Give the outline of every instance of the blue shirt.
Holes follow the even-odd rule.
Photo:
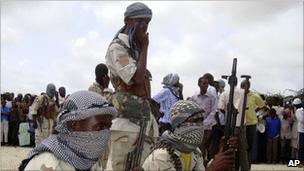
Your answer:
[[[1,110],[1,122],[5,121],[9,121],[9,117],[8,112],[9,112],[9,108],[5,106],[6,107],[2,107]]]
[[[280,119],[278,117],[272,118],[270,116],[266,118],[266,133],[268,138],[275,138],[280,135],[280,131],[281,125]]]
[[[179,99],[171,92],[169,88],[163,88],[160,92],[156,94],[153,98],[156,102],[160,104],[160,111],[164,113],[163,118],[162,116],[159,120],[159,122],[166,123],[171,123],[171,121],[169,113],[171,108]]]

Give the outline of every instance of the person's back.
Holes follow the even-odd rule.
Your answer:
[[[162,84],[164,85],[162,89],[155,95],[153,96],[153,100],[155,100],[160,106],[160,111],[164,114],[159,120],[159,127],[160,127],[159,131],[160,135],[166,130],[170,130],[171,128],[171,120],[169,114],[169,112],[171,108],[176,102],[182,98],[182,94],[179,81],[179,76],[176,74],[171,73],[171,74],[166,75],[163,79]]]

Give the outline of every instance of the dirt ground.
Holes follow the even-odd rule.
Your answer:
[[[0,170],[17,170],[18,167],[21,161],[22,160],[26,157],[27,153],[32,149],[30,148],[13,147],[1,146],[0,155],[1,166]],[[256,165],[252,165],[252,171],[290,171],[288,170],[297,171],[304,171],[304,168],[301,168],[287,167],[287,165],[271,164],[254,164]]]

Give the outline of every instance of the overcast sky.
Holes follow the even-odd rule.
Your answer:
[[[184,85],[184,97],[191,96],[198,91],[197,79],[205,73],[210,72],[217,80],[223,75],[231,74],[233,58],[237,58],[237,76],[245,74],[252,76],[252,88],[259,92],[268,94],[281,93],[287,94],[292,92],[285,89],[299,90],[303,87],[303,1],[291,1],[188,1],[144,1],[153,10],[153,16],[148,29],[150,41],[149,45],[147,66],[153,75],[152,86],[152,95],[156,94],[162,87],[161,83],[162,79],[166,74],[174,72],[180,74],[180,80]],[[132,1],[29,1],[12,1],[8,2],[1,2],[1,92],[30,93],[39,94],[44,91],[48,83],[54,83],[57,88],[61,86],[66,87],[68,93],[86,89],[95,81],[94,70],[97,63],[104,63],[107,48],[114,35],[123,25],[123,14],[126,8]]]

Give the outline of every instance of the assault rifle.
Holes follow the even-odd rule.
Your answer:
[[[142,153],[144,149],[144,145],[146,133],[147,121],[144,119],[142,119],[140,123],[140,128],[139,135],[137,141],[136,146],[134,150],[130,152],[128,152],[127,157],[125,171],[129,171],[133,168],[137,166],[140,166],[141,162]]]
[[[228,150],[229,146],[229,144],[228,142],[230,137],[234,136],[235,134],[236,121],[238,112],[236,108],[234,106],[234,90],[237,83],[236,71],[237,67],[237,59],[235,58],[233,59],[232,72],[230,76],[221,76],[223,77],[221,78],[228,79],[228,83],[230,87],[229,98],[229,100],[227,106],[226,120],[224,134],[224,151]],[[227,169],[230,171],[234,171],[237,170],[235,163],[231,169]]]
[[[229,98],[229,100],[227,106],[226,120],[224,134],[225,135],[224,140],[224,151],[228,150],[229,146],[228,141],[230,137],[234,135],[235,131],[236,120],[237,116],[237,108],[236,110],[233,103],[234,99],[234,90],[237,83],[236,71],[237,65],[237,60],[235,57],[233,60],[232,72],[230,76],[222,76],[222,78],[228,79],[228,83],[230,87]]]

